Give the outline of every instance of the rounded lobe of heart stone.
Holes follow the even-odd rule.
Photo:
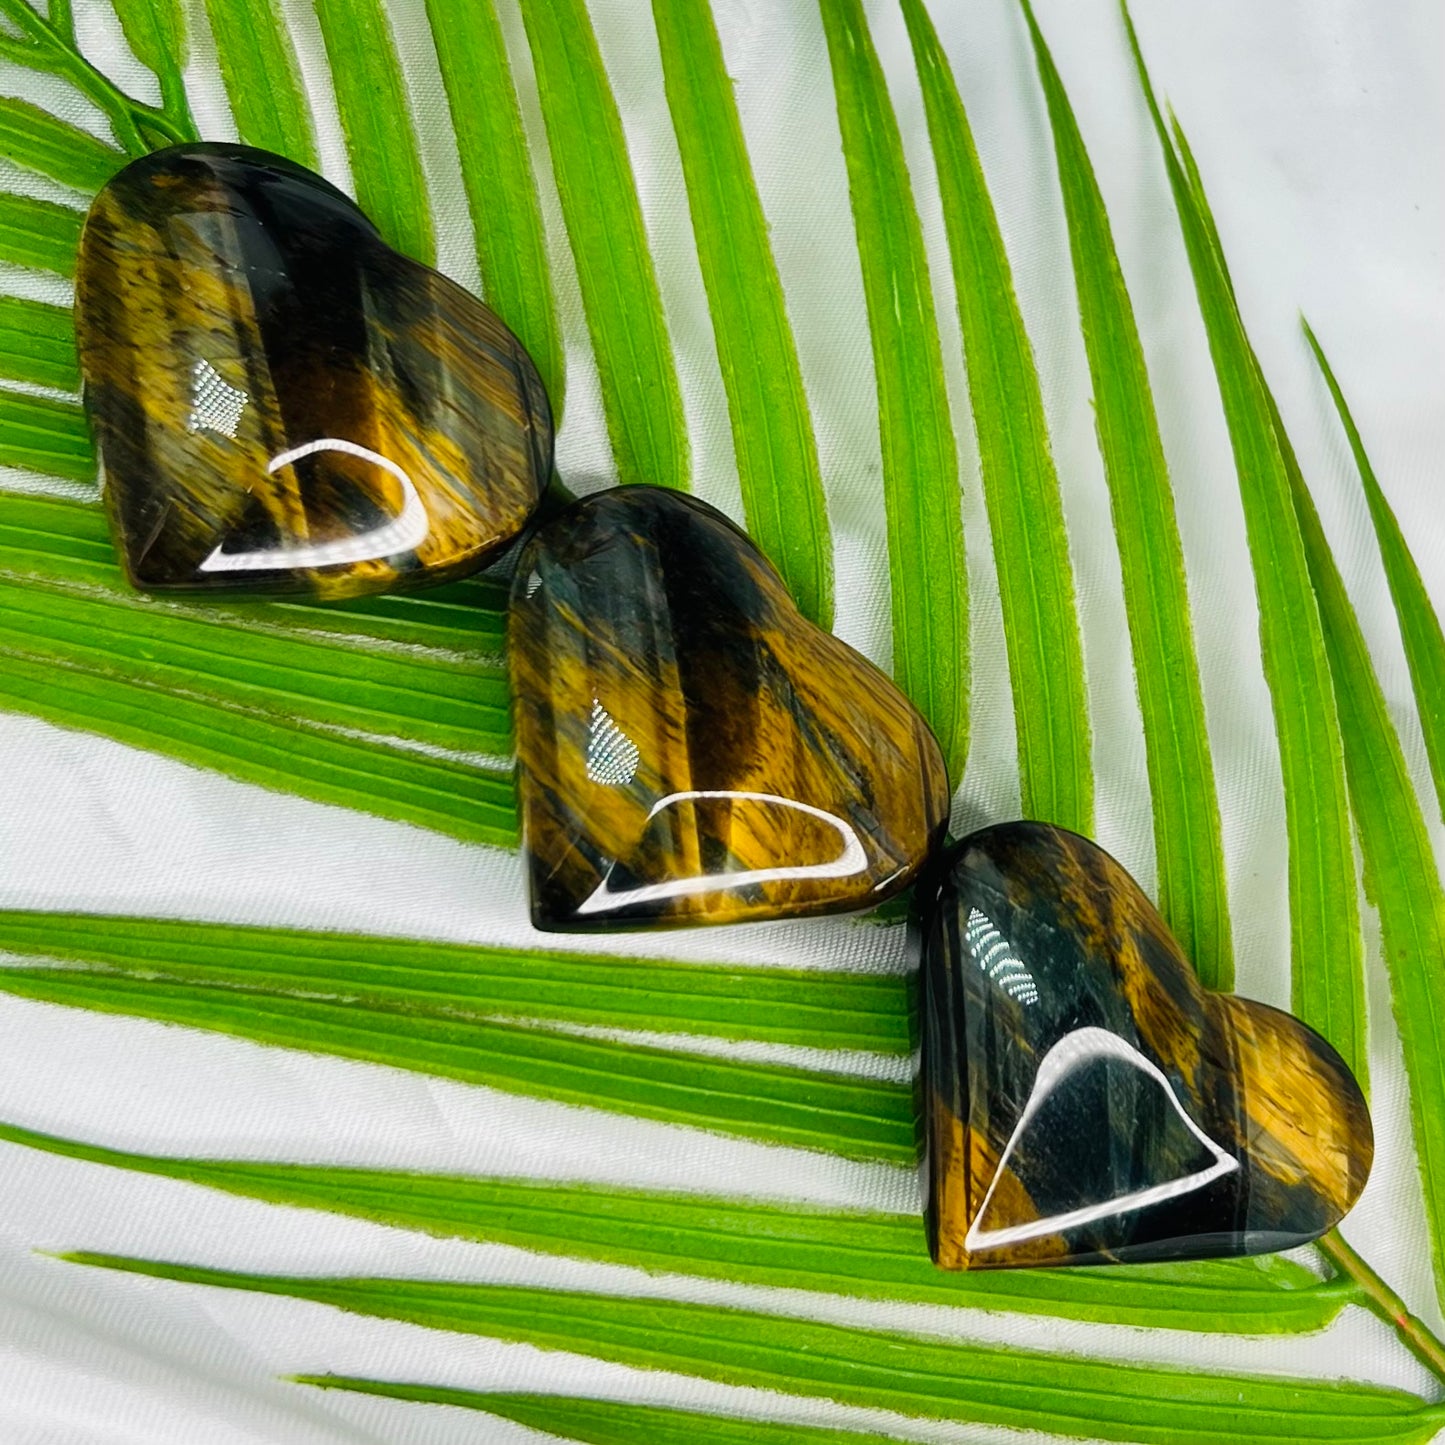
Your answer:
[[[441,581],[475,571],[520,534],[550,477],[552,448],[551,414],[539,377],[520,343],[487,306],[438,273],[391,250],[356,205],[318,176],[277,156],[241,146],[201,143],[162,150],[126,166],[96,196],[83,231],[76,280],[76,324],[84,393],[113,529],[130,581],[145,590],[292,593],[339,597]]]
[[[1373,1133],[1362,1093],[1340,1056],[1322,1037],[1285,1012],[1203,989],[1156,909],[1125,870],[1091,841],[1049,825],[1021,822],[987,828],[960,841],[943,859],[922,910],[921,1080],[928,1237],[935,1262],[948,1269],[1182,1259],[1260,1253],[1304,1244],[1338,1223],[1362,1191],[1373,1155]]]
[[[631,485],[589,497],[569,508],[530,542],[519,560],[510,612],[508,649],[519,763],[518,788],[533,923],[551,931],[603,930],[742,921],[871,908],[910,884],[945,827],[950,795],[940,750],[917,711],[871,662],[801,617],[774,569],[743,532],[712,507],[671,490]]]

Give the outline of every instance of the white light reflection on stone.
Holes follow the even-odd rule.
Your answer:
[[[402,510],[390,521],[357,535],[316,544],[228,553],[219,544],[199,566],[202,572],[269,570],[280,568],[315,568],[352,564],[384,558],[416,550],[431,530],[428,515],[411,479],[396,463],[367,447],[340,438],[321,438],[273,456],[267,467],[268,475],[316,453],[329,451],[340,452],[366,460],[385,470],[400,483],[404,500]]]

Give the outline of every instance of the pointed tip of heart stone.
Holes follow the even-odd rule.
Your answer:
[[[390,249],[357,206],[324,179],[278,156],[241,146],[200,142],[159,151],[135,161],[108,181],[91,206],[82,237],[76,280],[76,323],[84,392],[113,527],[129,579],[143,590],[288,593],[338,597],[447,580],[481,567],[520,534],[550,476],[552,436],[548,403],[531,359],[494,313],[452,281]]]
[[[946,823],[950,795],[940,751],[919,714],[886,677],[851,648],[801,617],[775,570],[741,530],[708,505],[671,490],[633,485],[585,498],[533,538],[519,562],[508,628],[519,763],[519,796],[534,925],[548,931],[576,931],[730,922],[866,909],[893,897],[913,880]]]
[[[1363,1190],[1373,1155],[1372,1127],[1361,1089],[1340,1056],[1319,1034],[1285,1012],[1202,988],[1157,910],[1122,866],[1086,838],[1047,825],[1022,821],[987,828],[962,840],[941,860],[925,910],[921,990],[923,1058],[921,1075],[930,1245],[936,1264],[951,1269],[1199,1258],[1268,1252],[1308,1242],[1339,1222]]]

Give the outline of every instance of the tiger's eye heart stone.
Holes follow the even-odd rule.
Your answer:
[[[1126,871],[1092,842],[1052,826],[1023,822],[991,827],[966,838],[945,855],[936,896],[925,903],[922,975],[922,1094],[928,1234],[934,1262],[946,1269],[1184,1259],[1261,1253],[1306,1243],[1339,1222],[1363,1189],[1374,1153],[1371,1123],[1361,1091],[1340,1056],[1325,1040],[1285,1012],[1202,988],[1159,914]]]
[[[139,588],[344,596],[447,579],[476,569],[519,535],[549,478],[552,444],[550,412],[537,372],[518,341],[488,308],[450,280],[390,249],[360,209],[323,179],[275,155],[234,145],[192,144],[157,152],[126,167],[96,197],[83,232],[76,282],[76,321],[84,390],[114,531],[129,575]]]
[[[562,931],[731,922],[868,908],[895,894],[911,882],[946,823],[950,791],[938,746],[918,713],[873,664],[799,615],[778,574],[742,531],[707,505],[669,490],[634,485],[589,497],[569,508],[529,543],[518,564],[508,627],[522,822],[535,926]]]

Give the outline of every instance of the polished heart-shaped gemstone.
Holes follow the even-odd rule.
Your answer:
[[[1156,909],[1123,868],[1089,840],[1051,826],[1021,821],[985,829],[962,840],[943,858],[936,895],[924,902],[921,988],[922,1095],[929,1242],[935,1263],[946,1269],[1184,1259],[1261,1253],[1306,1243],[1338,1223],[1361,1193],[1373,1158],[1373,1135],[1365,1100],[1344,1061],[1324,1039],[1285,1012],[1202,988]]]
[[[131,581],[144,589],[349,595],[448,579],[478,568],[520,534],[549,477],[553,441],[548,403],[534,366],[516,338],[487,307],[451,281],[388,248],[364,213],[325,180],[278,156],[231,144],[193,144],[156,152],[124,168],[97,195],[83,231],[76,282],[76,323],[84,390],[113,528]]]
[[[528,544],[518,564],[508,627],[523,834],[535,926],[564,931],[729,922],[871,908],[908,886],[945,826],[950,794],[940,750],[919,714],[885,676],[850,647],[803,619],[771,564],[728,518],[695,499],[661,488],[632,486],[592,496],[570,507]]]

